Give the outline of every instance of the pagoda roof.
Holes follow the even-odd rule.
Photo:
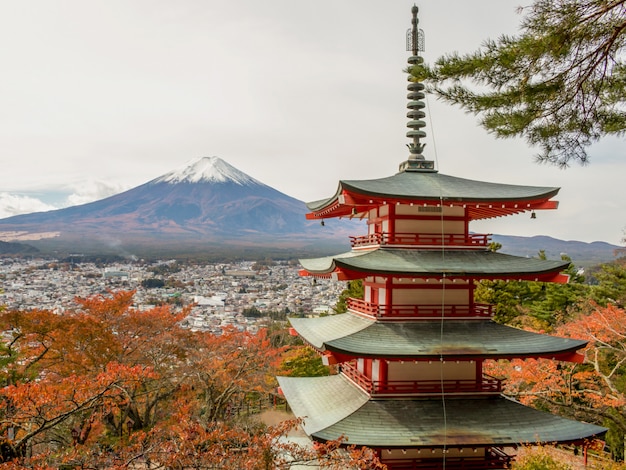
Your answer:
[[[303,430],[311,437],[318,440],[327,441],[346,437],[349,445],[366,446],[382,448],[396,447],[403,448],[425,447],[430,448],[460,446],[513,446],[537,443],[562,443],[573,442],[603,434],[607,429],[595,425],[577,422],[527,407],[501,396],[493,398],[473,398],[387,399],[370,400],[368,396],[345,377],[340,374],[331,376],[302,378],[278,377],[280,387],[296,416],[303,419]]]
[[[389,177],[366,180],[340,180],[336,194],[328,198],[307,203],[310,212],[309,219],[350,215],[355,207],[358,212],[377,205],[402,202],[420,205],[443,205],[466,206],[471,220],[494,217],[522,212],[527,210],[556,208],[557,202],[549,200],[559,192],[559,187],[529,186],[487,182],[467,179],[441,174],[436,171],[410,171],[406,170]]]
[[[567,267],[570,262],[559,260],[547,260],[514,256],[485,250],[451,250],[431,249],[427,250],[379,247],[371,250],[355,250],[332,256],[299,260],[306,273],[312,275],[329,275],[333,273],[342,273],[341,279],[354,279],[361,278],[368,274],[397,275],[416,277],[473,277],[503,279],[519,279],[564,282],[566,277],[559,278],[558,273]]]
[[[315,318],[290,318],[291,325],[305,341],[320,351],[329,351],[343,355],[365,357],[416,359],[420,358],[461,357],[503,358],[526,357],[565,357],[584,347],[587,341],[557,337],[535,333],[499,324],[489,320],[425,320],[410,322],[379,322],[348,313]]]

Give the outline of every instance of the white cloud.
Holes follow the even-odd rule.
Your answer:
[[[84,181],[65,186],[62,190],[57,187],[42,188],[29,194],[23,194],[7,192],[0,193],[0,219],[28,213],[49,211],[84,204],[103,199],[129,189],[116,182],[106,182],[89,179]]]
[[[38,212],[42,212],[55,209],[57,208],[38,199],[30,196],[17,195],[3,192],[0,195],[0,218],[4,218],[27,213]]]
[[[72,206],[84,204],[105,198],[122,192],[124,188],[122,188],[120,184],[98,181],[90,180],[74,185],[72,194],[67,197],[67,202],[66,206]]]

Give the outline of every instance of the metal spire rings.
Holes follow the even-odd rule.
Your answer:
[[[400,171],[413,170],[434,170],[434,163],[431,161],[426,161],[422,153],[426,144],[421,142],[420,139],[425,138],[426,134],[422,129],[427,125],[423,119],[426,115],[424,111],[425,105],[424,101],[425,96],[424,91],[424,86],[421,82],[417,81],[409,74],[408,94],[407,115],[409,119],[407,126],[410,130],[405,134],[412,141],[406,146],[409,148],[410,154],[408,161],[404,162],[400,165]],[[423,31],[418,29],[418,7],[414,5],[412,8],[412,28],[407,31],[407,49],[413,53],[408,60],[409,68],[423,63],[423,58],[419,56],[419,52],[424,50],[424,35]]]

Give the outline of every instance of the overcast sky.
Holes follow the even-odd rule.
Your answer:
[[[88,202],[143,184],[200,156],[217,156],[264,183],[303,201],[322,199],[334,193],[339,179],[367,179],[393,175],[406,156],[406,32],[410,25],[412,1],[400,0],[253,0],[0,0],[0,161],[3,171],[0,186],[0,217]],[[494,182],[561,187],[558,211],[541,211],[533,221],[526,214],[472,224],[474,231],[530,236],[542,234],[568,240],[620,242],[626,222],[626,198],[624,141],[608,139],[591,149],[591,165],[562,170],[534,163],[536,151],[521,140],[497,140],[477,125],[477,118],[431,98],[427,99],[426,157],[435,160],[440,173]],[[425,61],[431,62],[444,53],[474,51],[485,39],[516,33],[521,17],[516,8],[530,3],[517,0],[447,0],[418,2],[420,25],[426,35]]]

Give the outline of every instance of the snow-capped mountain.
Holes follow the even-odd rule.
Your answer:
[[[181,183],[220,183],[233,182],[242,186],[251,185],[249,186],[257,185],[264,186],[262,183],[239,170],[218,157],[205,157],[192,160],[179,168],[172,171],[152,181],[152,183],[158,183],[163,182],[172,184]]]
[[[265,247],[284,250],[310,247],[348,245],[348,235],[353,233],[355,229],[346,231],[346,224],[341,221],[328,221],[322,230],[319,223],[305,220],[306,207],[303,202],[282,193],[249,176],[217,157],[204,157],[128,191],[94,202],[53,211],[20,215],[0,220],[0,232],[26,232],[36,240],[38,233],[42,239],[27,242],[41,248],[72,252],[101,250],[106,246],[122,251],[137,252],[146,247],[153,251],[176,252],[230,246],[248,250]]]

